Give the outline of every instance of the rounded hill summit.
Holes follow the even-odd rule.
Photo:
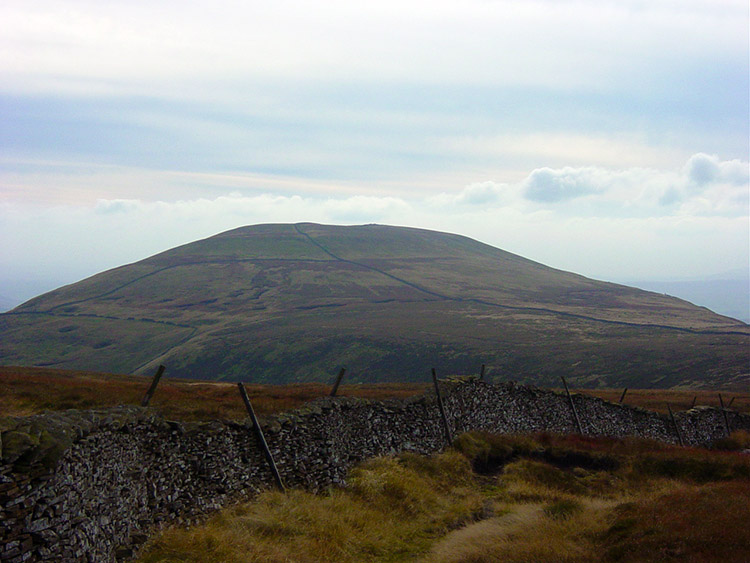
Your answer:
[[[286,383],[310,380],[327,380],[341,366],[347,366],[349,381],[418,380],[428,378],[431,366],[445,373],[474,373],[486,363],[489,377],[555,385],[562,374],[578,385],[647,387],[744,385],[748,380],[748,326],[682,300],[557,270],[462,236],[420,229],[378,225],[338,226],[303,223],[256,225],[235,229],[99,274],[32,299],[0,318],[0,364],[37,365],[119,372],[148,372],[163,362],[173,376]]]

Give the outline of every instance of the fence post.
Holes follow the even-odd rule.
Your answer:
[[[623,391],[621,396],[619,400],[619,403],[622,404],[626,394],[628,390],[627,386]]]
[[[684,446],[684,444],[682,436],[678,425],[672,411],[670,406],[667,402],[667,406],[669,413],[670,417],[677,434],[678,440],[680,446]]]
[[[573,412],[575,420],[578,430],[579,434],[583,435],[581,423],[573,400],[568,388],[565,378],[562,375],[561,378],[563,384]]]
[[[720,393],[718,394],[725,424],[726,434],[728,438],[731,434],[730,430],[727,411],[725,410],[723,399],[721,394]]]
[[[263,452],[267,462],[270,468],[275,482],[279,490],[285,493],[285,489],[271,452],[265,439],[264,435],[249,399],[244,386],[242,382],[238,382],[238,388],[248,413],[251,419],[256,437]]]
[[[444,406],[439,388],[435,367],[434,369],[433,367],[431,372],[437,398],[438,405],[442,420],[446,439],[448,445],[451,445],[453,441],[452,434],[449,425]]]
[[[695,395],[692,401],[690,409],[694,408],[697,400],[697,395]]]
[[[141,404],[142,407],[147,407],[156,389],[160,379],[165,370],[165,365],[159,365],[157,371],[153,377],[151,384],[149,388],[143,398]]]
[[[732,397],[727,405],[727,408],[731,408],[732,404],[734,401],[736,397],[737,396],[733,397]]]
[[[484,363],[483,365],[482,363],[480,371],[480,377],[479,375],[480,380],[484,381],[486,367]]]
[[[344,375],[346,369],[342,367],[339,372],[336,379],[332,390],[330,394],[331,398],[332,397],[336,396],[337,391]]]

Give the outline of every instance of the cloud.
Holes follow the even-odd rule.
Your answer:
[[[677,215],[728,215],[739,216],[748,214],[748,193],[750,186],[748,175],[748,164],[737,160],[723,161],[717,157],[698,153],[690,158],[684,167],[676,172],[637,168],[614,170],[592,167],[552,169],[546,168],[535,170],[520,185],[520,193],[528,201],[554,209],[562,209],[567,203],[566,214],[594,214],[604,216]]]
[[[5,56],[0,71],[11,71],[16,84],[24,77],[57,84],[106,79],[112,88],[147,87],[147,83],[182,82],[192,75],[194,83],[247,76],[344,76],[366,72],[373,77],[390,80],[411,77],[430,80],[438,78],[452,82],[525,83],[567,88],[591,84],[616,90],[635,75],[634,60],[669,70],[669,65],[684,67],[687,53],[721,61],[727,51],[747,48],[741,34],[747,30],[742,2],[730,1],[717,8],[715,2],[656,2],[654,6],[638,2],[561,2],[505,0],[497,1],[468,0],[460,3],[445,1],[318,2],[282,1],[271,3],[243,3],[230,0],[217,0],[208,11],[202,5],[165,0],[156,4],[115,0],[106,3],[86,1],[67,2],[6,0],[0,13]],[[607,49],[592,49],[591,45],[606,45]]]
[[[746,185],[750,180],[750,176],[747,163],[743,163],[739,160],[725,161],[720,161],[717,155],[708,155],[703,153],[699,153],[692,156],[687,163],[685,167],[685,173],[694,186],[699,189],[711,184],[722,183],[739,186]]]
[[[170,201],[151,201],[141,198],[101,199],[93,205],[65,203],[54,206],[0,201],[0,272],[28,280],[46,276],[53,287],[198,239],[244,225],[274,222],[314,222],[338,224],[380,223],[428,228],[463,234],[559,268],[603,278],[642,278],[715,273],[746,267],[750,250],[750,228],[747,174],[747,163],[695,155],[681,168],[670,171],[636,168],[618,170],[590,167],[535,170],[516,183],[479,182],[436,196],[414,192],[403,196],[313,192],[304,194],[246,193],[237,188],[224,195],[191,197]],[[699,193],[694,190],[697,168],[707,162],[709,173],[699,177],[702,183]],[[292,191],[296,188],[291,178],[285,188]],[[0,295],[4,281],[0,275]],[[177,175],[182,183],[188,177]]]
[[[514,187],[507,184],[500,184],[490,181],[475,183],[470,184],[458,192],[453,194],[447,193],[443,193],[427,198],[427,204],[438,207],[455,206],[488,206],[493,207],[509,201],[509,197],[514,197]]]
[[[402,199],[394,197],[357,196],[339,200],[330,198],[320,205],[322,214],[336,222],[373,222],[397,216],[404,216],[409,214],[411,210],[411,205]],[[313,200],[308,203],[314,207],[317,203]]]
[[[523,179],[511,184],[488,181],[469,185],[457,193],[444,193],[428,198],[427,202],[436,208],[461,207],[484,207],[490,209],[510,207],[529,213],[544,211],[564,217],[609,217],[616,218],[710,216],[742,217],[750,214],[750,181],[748,177],[749,163],[736,160],[725,161],[699,152],[690,158],[684,166],[675,170],[662,170],[647,168],[612,169],[599,167],[565,167],[557,169],[546,167],[534,170]]]
[[[596,193],[606,188],[602,181],[597,181],[598,170],[590,168],[581,169],[565,168],[561,170],[554,170],[547,167],[533,171],[523,185],[524,196],[529,200],[541,202],[558,202]]]
[[[702,153],[699,153],[690,158],[686,166],[687,176],[696,186],[700,187],[714,182],[720,176],[720,169],[718,160]]]
[[[140,202],[137,200],[124,200],[120,199],[108,200],[100,199],[96,204],[94,208],[94,213],[100,215],[123,214],[135,211],[140,206]]]
[[[540,162],[551,168],[589,166],[593,165],[609,168],[647,166],[661,166],[666,162],[673,162],[682,158],[681,151],[674,146],[657,146],[642,139],[637,135],[612,134],[599,131],[575,132],[576,127],[571,125],[568,131],[552,131],[497,134],[493,135],[453,136],[439,139],[435,142],[442,150],[470,155],[481,155],[496,159],[505,157],[538,168]],[[555,120],[559,123],[565,119],[554,114],[559,111],[572,111],[570,107],[566,109],[564,101],[536,97],[532,100],[511,99],[506,101],[515,108],[536,104],[544,107],[534,109],[539,121],[548,122]],[[590,108],[594,116],[600,111],[611,111],[611,106],[608,110]],[[595,104],[607,103],[600,99]],[[576,119],[580,119],[580,114],[576,112]],[[549,114],[547,106],[553,109]],[[613,119],[610,112],[608,119]]]

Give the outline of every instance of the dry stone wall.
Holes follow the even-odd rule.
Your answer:
[[[12,563],[27,561],[112,561],[127,558],[153,528],[164,522],[188,521],[236,500],[251,497],[274,483],[248,423],[181,423],[165,420],[152,410],[135,407],[120,407],[115,409],[53,413],[25,418],[0,418],[0,561]],[[317,491],[343,482],[348,468],[364,458],[403,451],[431,453],[446,445],[436,400],[428,395],[405,400],[371,401],[350,398],[320,399],[298,410],[266,419],[261,424],[285,484]],[[543,431],[566,433],[577,431],[568,397],[557,393],[513,384],[492,385],[477,381],[440,384],[453,435],[473,429],[504,433]],[[573,395],[585,435],[641,436],[676,444],[678,436],[669,417],[580,395]],[[721,410],[703,408],[675,414],[686,444],[706,445],[726,434],[726,422]],[[750,428],[750,417],[729,412],[731,429]]]

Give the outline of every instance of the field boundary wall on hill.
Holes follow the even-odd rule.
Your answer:
[[[81,561],[104,562],[127,558],[159,524],[195,519],[204,514],[273,486],[274,481],[248,422],[179,423],[165,420],[154,411],[135,406],[102,410],[57,412],[23,418],[0,418],[0,561],[12,563],[27,561]],[[318,491],[343,482],[350,466],[366,458],[406,451],[429,454],[445,447],[444,433],[435,397],[427,395],[403,400],[374,401],[342,397],[316,400],[296,411],[267,418],[261,424],[285,485]],[[510,383],[494,385],[475,380],[461,383],[440,382],[449,422],[454,435],[473,429],[502,433],[545,431],[563,433],[578,431],[568,397],[558,393]],[[679,442],[674,423],[666,416],[581,395],[572,395],[585,435],[639,436],[670,443]],[[750,429],[749,416],[705,407],[674,414],[681,438],[688,445],[706,445],[726,435],[727,421],[732,429]]]

